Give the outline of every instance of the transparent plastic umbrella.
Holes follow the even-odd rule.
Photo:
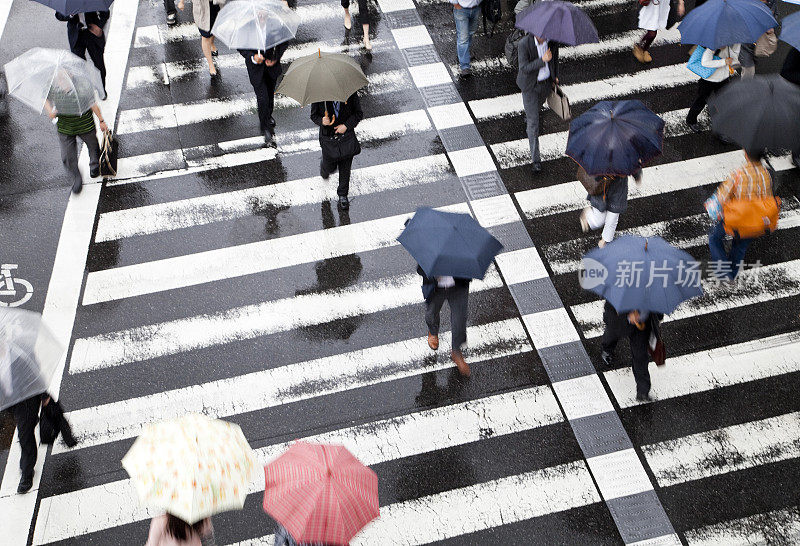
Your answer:
[[[32,48],[5,65],[5,70],[9,93],[41,114],[47,99],[53,104],[57,113],[67,115],[83,115],[96,101],[95,90],[102,95],[103,89],[99,72],[90,62],[64,50],[40,48]]]
[[[32,396],[46,392],[63,355],[63,348],[43,322],[40,314],[24,310],[9,308],[0,308],[0,410],[5,409]]]
[[[266,50],[295,37],[301,18],[292,10],[278,0],[233,0],[223,6],[216,18],[212,31],[215,37],[232,49]]]

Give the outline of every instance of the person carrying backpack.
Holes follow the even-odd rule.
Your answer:
[[[480,4],[482,0],[450,0],[453,7],[453,14],[456,28],[457,40],[457,53],[460,70],[459,75],[462,77],[467,77],[471,75],[471,57],[470,53],[471,41],[473,36],[477,30],[481,11]]]
[[[516,69],[518,68],[518,50],[520,41],[528,34],[524,30],[514,27],[507,37],[504,50],[507,61],[510,66]],[[528,7],[533,4],[533,0],[519,0],[514,8],[515,18]]]
[[[744,151],[746,164],[732,172],[728,179],[721,183],[715,192],[704,204],[710,218],[716,222],[709,232],[709,246],[712,262],[716,262],[715,273],[718,280],[734,280],[740,271],[747,248],[759,235],[775,229],[777,222],[779,201],[773,196],[771,175],[762,163],[764,156],[762,151]],[[757,221],[765,224],[763,232],[757,233],[746,231],[743,221],[752,215]],[[724,246],[726,233],[734,235],[730,251],[726,252]]]

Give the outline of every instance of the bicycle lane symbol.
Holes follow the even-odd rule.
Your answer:
[[[18,268],[18,264],[2,264],[0,267],[0,307],[17,307],[25,304],[33,296],[33,286],[29,281],[13,276],[12,272]],[[10,301],[4,299],[9,296],[17,297],[21,287],[24,291],[18,299]]]

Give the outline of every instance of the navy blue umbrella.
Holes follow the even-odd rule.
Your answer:
[[[496,255],[502,248],[502,244],[469,215],[443,212],[427,208],[419,208],[397,240],[402,244],[429,277],[446,276],[483,279],[487,269]]]
[[[782,28],[779,38],[796,49],[800,50],[800,12],[796,12],[784,18],[781,23]]]
[[[661,154],[665,121],[650,110],[640,100],[626,100],[624,101],[601,101],[571,122],[566,152],[592,176],[607,175],[625,176],[633,174],[640,169],[641,164]]]
[[[622,236],[601,248],[594,249],[584,256],[581,266],[581,286],[603,297],[620,313],[635,310],[668,314],[675,310],[680,303],[703,294],[699,274],[699,262],[686,252],[671,245],[659,237],[645,238],[637,236]]]
[[[107,11],[114,0],[32,0],[49,7],[62,14],[70,16],[80,13],[85,13],[95,11]]]
[[[557,0],[536,2],[521,12],[516,17],[516,27],[526,31],[538,37],[570,45],[599,42],[597,30],[586,13],[573,3]]]
[[[681,41],[685,44],[697,44],[710,49],[717,49],[740,43],[753,43],[768,30],[779,26],[769,9],[759,0],[709,0],[699,7],[692,9],[684,18],[678,27],[681,35]]]

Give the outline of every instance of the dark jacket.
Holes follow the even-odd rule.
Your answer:
[[[794,48],[791,48],[786,57],[782,68],[780,74],[785,79],[795,84],[800,86],[800,51]]]
[[[624,336],[628,336],[637,328],[628,321],[628,311],[619,312],[607,301],[605,301],[603,315],[604,322],[607,328],[613,331],[618,332]],[[652,327],[651,319],[659,323],[663,320],[664,315],[660,313],[643,311],[640,310],[640,316],[643,320],[645,324],[645,331],[650,331]]]
[[[437,281],[435,277],[427,277],[425,273],[419,265],[417,267],[417,272],[422,278],[422,288],[423,296],[426,302],[431,298],[437,287]],[[472,279],[464,278],[454,277],[455,285],[461,287],[468,287]]]
[[[519,42],[518,51],[519,68],[516,82],[519,88],[524,92],[531,92],[537,85],[550,87],[551,81],[558,77],[558,69],[559,47],[558,43],[550,41],[548,45],[552,54],[552,58],[549,63],[550,73],[550,79],[539,82],[537,81],[539,70],[544,67],[544,61],[539,57],[536,38],[533,35],[529,34]]]
[[[56,11],[56,19],[67,22],[67,31],[69,44],[71,49],[75,48],[81,38],[87,33],[91,34],[86,26],[81,23],[79,15],[67,16]],[[87,25],[93,23],[103,30],[110,17],[110,11],[95,11],[93,12],[88,12],[84,14]]]
[[[623,177],[614,177],[613,180],[607,183],[605,191],[598,195],[588,195],[588,200],[592,206],[602,212],[608,211],[619,214],[623,213],[627,209],[628,187],[628,176]]]
[[[280,61],[288,46],[288,42],[285,42],[263,52],[262,55],[268,60],[274,60],[278,61],[274,66],[268,66],[263,63],[257,64],[253,63],[251,59],[258,51],[241,49],[237,51],[244,57],[250,80],[252,85],[256,85],[262,80],[265,73],[274,81],[280,76],[282,69]]]
[[[320,136],[333,136],[335,127],[343,123],[346,126],[348,131],[352,131],[364,117],[359,98],[357,93],[353,93],[345,103],[341,103],[339,114],[331,126],[322,126],[322,120],[327,110],[329,117],[333,117],[334,113],[333,103],[329,101],[313,103],[311,109],[311,120],[320,127]]]

